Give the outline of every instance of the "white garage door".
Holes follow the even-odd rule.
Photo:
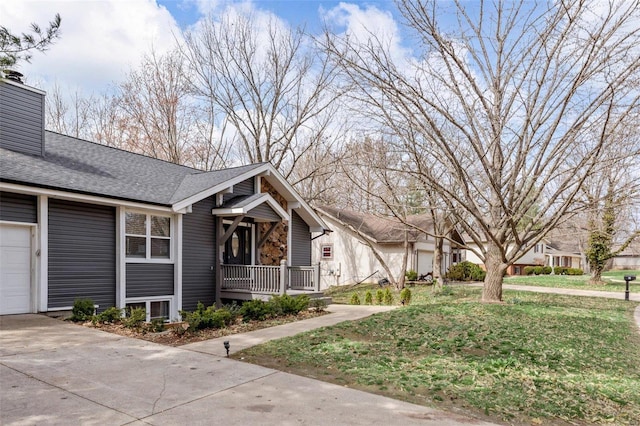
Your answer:
[[[0,225],[0,315],[24,313],[31,313],[31,228],[26,226]]]

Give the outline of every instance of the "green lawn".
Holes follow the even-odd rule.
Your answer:
[[[424,405],[455,409],[494,421],[512,424],[592,424],[596,423],[637,424],[640,416],[640,335],[633,321],[634,302],[509,291],[504,292],[504,304],[479,304],[480,288],[450,287],[443,294],[434,295],[430,287],[417,287],[413,289],[413,305],[355,322],[347,322],[258,346],[236,354],[235,358]],[[334,299],[349,299],[350,291],[346,294],[333,293]],[[362,301],[366,287],[359,286]]]
[[[611,271],[603,274],[603,280],[607,283],[603,285],[595,285],[589,284],[589,275],[575,276],[559,275],[517,276],[507,277],[503,280],[505,284],[510,284],[565,288],[574,288],[588,290],[611,291],[624,291],[626,285],[623,279],[624,275],[637,275],[640,280],[640,271]],[[630,285],[630,290],[632,293],[636,292],[640,293],[640,281],[632,281]]]

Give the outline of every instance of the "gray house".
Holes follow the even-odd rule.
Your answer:
[[[322,232],[328,227],[270,164],[264,163],[208,172],[201,171],[44,130],[44,93],[14,81],[0,78],[0,314],[43,312],[70,309],[76,298],[91,298],[101,310],[111,307],[143,306],[149,318],[177,319],[181,309],[192,310],[199,301],[208,305],[228,299],[250,299],[287,291],[312,292],[319,290],[319,270],[311,264],[311,233]],[[265,255],[267,246],[278,248]]]

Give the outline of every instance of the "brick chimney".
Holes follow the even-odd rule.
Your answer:
[[[44,156],[45,152],[44,142],[45,126],[45,116],[44,112],[45,92],[22,84],[19,73],[0,71],[0,147],[11,150],[31,155]]]

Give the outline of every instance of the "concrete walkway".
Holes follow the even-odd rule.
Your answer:
[[[425,407],[233,360],[220,356],[221,341],[213,341],[175,348],[112,334],[60,321],[41,315],[0,316],[0,425],[173,425],[177,424],[206,425],[216,424],[239,425],[490,425],[473,418]],[[228,336],[233,350],[272,338],[281,337],[317,327],[373,314],[376,308],[332,305],[333,314],[239,336]]]

